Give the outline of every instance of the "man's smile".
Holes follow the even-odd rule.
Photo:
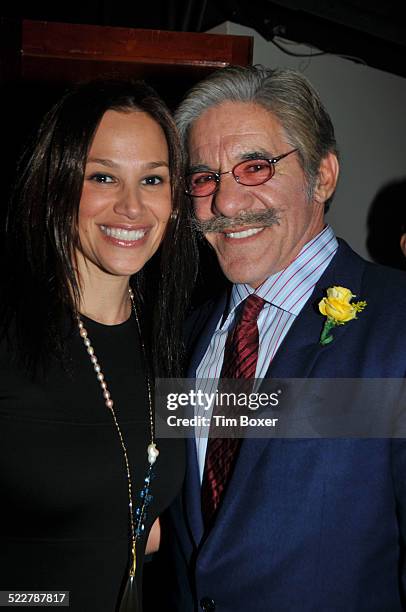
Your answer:
[[[262,227],[252,227],[254,228],[249,228],[241,230],[235,231],[226,231],[222,234],[228,239],[237,240],[254,236],[262,232],[266,228]]]

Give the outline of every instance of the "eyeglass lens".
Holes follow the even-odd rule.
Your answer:
[[[254,160],[246,160],[236,165],[231,171],[236,181],[241,184],[247,186],[252,186],[259,185],[270,179],[273,174],[273,165],[270,161],[263,159],[258,159]],[[210,195],[216,191],[220,180],[221,173],[207,172],[195,172],[187,177],[187,192],[191,195],[199,197],[202,196]]]

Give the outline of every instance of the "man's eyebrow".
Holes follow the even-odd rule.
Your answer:
[[[257,159],[272,159],[273,155],[270,151],[263,149],[257,149],[259,150],[245,152],[240,155],[239,158],[240,161],[254,160]],[[216,172],[218,171],[204,164],[198,164],[192,165],[188,168],[188,174],[200,172],[208,172],[206,171]],[[235,163],[239,163],[238,161]]]
[[[190,174],[200,172],[214,171],[213,169],[208,166],[204,164],[196,164],[188,167],[187,172],[187,174]]]
[[[242,153],[240,157],[242,161],[248,160],[263,159],[271,159],[273,158],[273,154],[272,154],[267,150],[263,149],[259,149],[251,152]]]

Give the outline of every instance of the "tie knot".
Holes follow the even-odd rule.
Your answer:
[[[256,321],[266,301],[255,294],[251,294],[249,297],[244,300],[243,305],[241,316],[241,321]]]

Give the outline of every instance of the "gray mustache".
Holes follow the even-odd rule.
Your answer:
[[[223,232],[238,226],[259,225],[263,227],[269,227],[276,224],[279,224],[279,216],[274,208],[270,208],[265,211],[243,211],[234,217],[228,217],[221,215],[208,220],[199,220],[195,218],[193,221],[194,228],[200,232],[205,233]]]

